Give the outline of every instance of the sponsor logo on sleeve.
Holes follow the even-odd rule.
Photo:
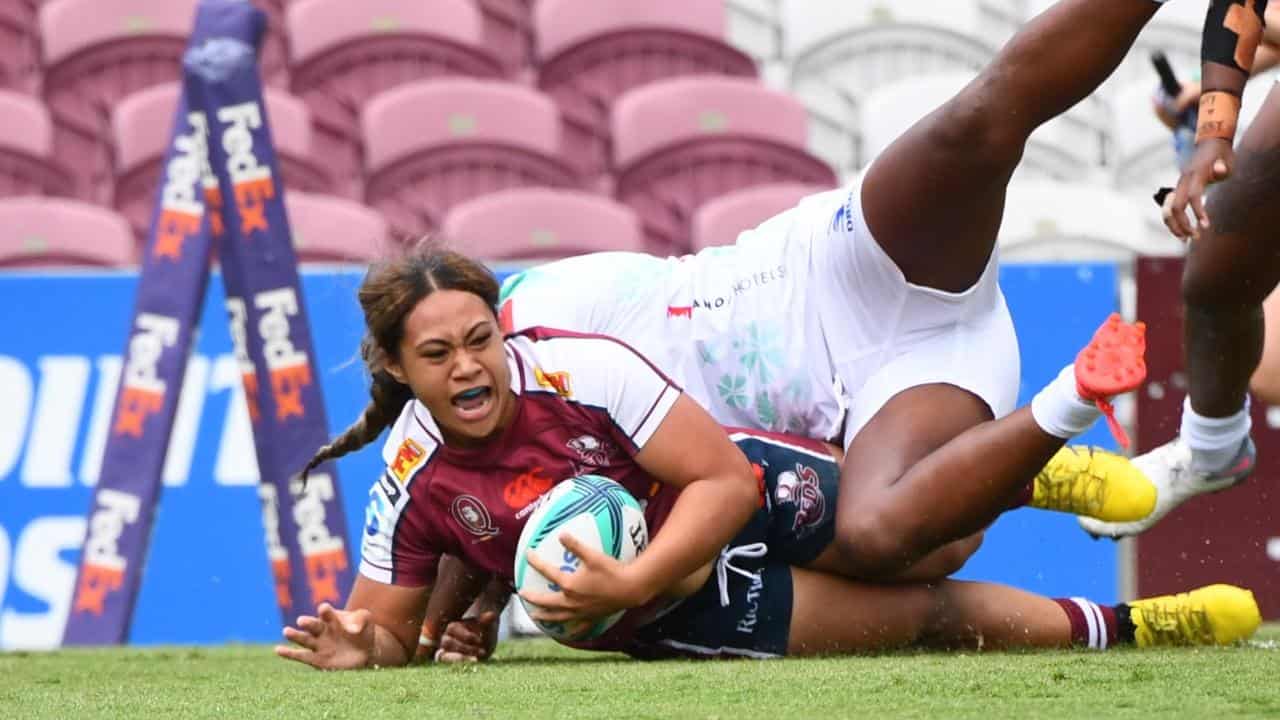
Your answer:
[[[535,367],[534,369],[536,382],[541,387],[549,390],[553,390],[562,397],[567,398],[571,397],[572,393],[569,373],[564,371],[548,372],[544,372],[541,368]]]

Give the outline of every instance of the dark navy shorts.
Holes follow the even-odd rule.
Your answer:
[[[775,436],[748,431],[731,433],[731,437],[762,476],[765,504],[726,548],[730,568],[712,572],[704,586],[662,616],[637,630],[634,645],[626,651],[634,657],[650,659],[677,657],[778,657],[786,654],[793,601],[791,566],[806,566],[828,546],[835,535],[835,507],[838,496],[839,467],[822,447]],[[722,605],[721,574],[728,605]],[[727,562],[724,553],[716,564]]]

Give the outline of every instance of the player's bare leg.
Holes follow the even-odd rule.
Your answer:
[[[1052,599],[996,584],[948,581],[932,585],[870,585],[820,573],[796,569],[792,573],[794,595],[788,653],[792,655],[869,652],[912,646],[980,649],[1088,647],[1226,644],[1249,637],[1260,624],[1259,609],[1250,591],[1224,585],[1210,586],[1190,593],[1106,606],[1081,599]]]

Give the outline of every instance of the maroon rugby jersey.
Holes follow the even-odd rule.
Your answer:
[[[465,450],[446,446],[427,408],[416,400],[407,404],[384,445],[385,472],[370,491],[359,572],[374,581],[405,586],[431,585],[441,554],[452,554],[511,583],[517,540],[539,497],[561,480],[583,473],[601,474],[622,484],[643,506],[650,536],[656,535],[680,490],[654,481],[634,460],[680,396],[680,389],[635,351],[615,339],[531,327],[504,340],[517,406],[511,425],[484,448]]]

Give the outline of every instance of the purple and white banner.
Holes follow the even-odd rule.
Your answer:
[[[175,408],[209,272],[211,245],[219,247],[227,290],[227,307],[251,416],[263,484],[261,492],[267,545],[282,615],[289,619],[323,601],[341,603],[353,580],[335,472],[329,465],[318,469],[304,492],[294,479],[313,451],[328,440],[320,389],[314,378],[311,339],[302,301],[276,157],[269,132],[256,59],[266,17],[240,0],[201,0],[184,65],[186,81],[166,156],[119,390],[99,481],[92,501],[75,594],[64,637],[65,644],[106,644],[126,641],[147,550]]]

